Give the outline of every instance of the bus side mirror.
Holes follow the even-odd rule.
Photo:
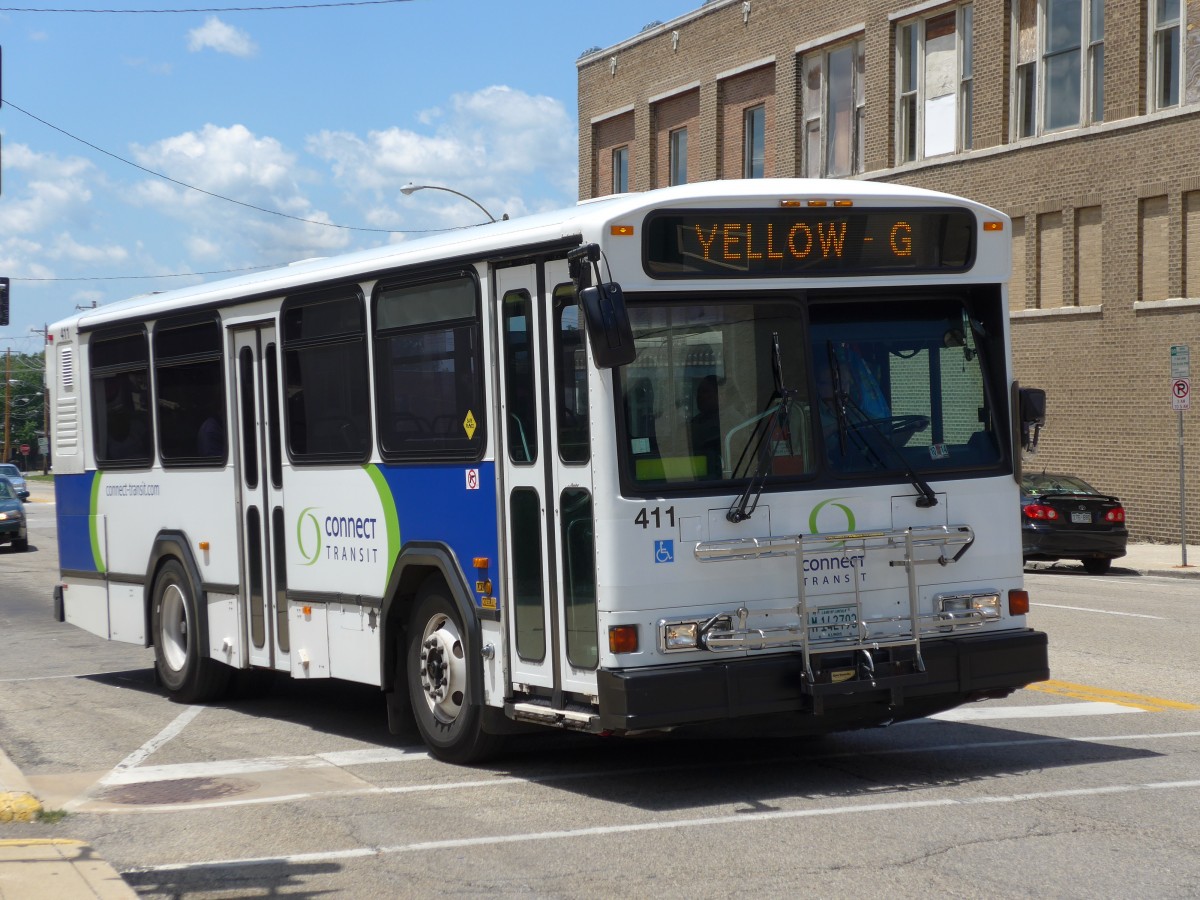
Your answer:
[[[1022,446],[1027,452],[1036,452],[1040,429],[1045,425],[1046,417],[1046,393],[1043,389],[1021,387],[1019,391],[1019,414],[1021,430]]]
[[[578,296],[594,360],[599,368],[613,368],[632,363],[636,353],[631,326],[620,285],[613,281],[579,289]]]

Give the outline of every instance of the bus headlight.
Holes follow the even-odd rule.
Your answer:
[[[732,627],[732,619],[727,615],[719,615],[703,620],[672,621],[660,620],[658,624],[659,647],[662,652],[677,652],[707,649],[703,643],[703,635],[715,632],[728,632]]]
[[[694,650],[698,648],[700,623],[695,621],[683,622],[664,623],[661,630],[662,639],[661,644],[664,651]]]
[[[1000,594],[996,592],[950,595],[941,595],[936,598],[939,612],[947,618],[965,618],[969,616],[986,620],[1000,619]]]

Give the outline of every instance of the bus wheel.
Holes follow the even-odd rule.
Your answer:
[[[447,762],[465,764],[480,762],[499,751],[502,738],[484,731],[482,725],[482,709],[469,700],[470,667],[479,663],[468,657],[462,624],[457,610],[445,595],[445,588],[439,583],[421,590],[409,627],[405,668],[414,717],[421,736],[433,756]]]
[[[223,694],[229,682],[232,670],[204,655],[204,635],[199,633],[196,600],[183,566],[176,560],[168,560],[160,570],[154,583],[152,624],[157,674],[174,702],[189,703],[214,699]]]

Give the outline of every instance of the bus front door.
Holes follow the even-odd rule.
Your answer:
[[[291,668],[287,617],[282,486],[282,457],[279,408],[279,353],[274,325],[264,324],[232,331],[236,412],[234,433],[240,497],[241,591],[243,642],[250,665],[285,670]]]
[[[554,261],[496,270],[496,297],[500,335],[502,451],[497,454],[504,495],[507,626],[511,678],[516,691],[562,708],[572,694],[594,695],[598,659],[586,342],[565,260]]]

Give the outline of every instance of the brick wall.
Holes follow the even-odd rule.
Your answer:
[[[650,175],[651,140],[665,166],[664,128],[652,124],[652,113],[665,122],[667,100],[651,106],[649,99],[686,88],[696,103],[689,127],[689,181],[741,176],[741,109],[754,97],[771,99],[767,134],[768,172],[782,177],[799,174],[803,164],[797,53],[858,37],[866,45],[865,178],[915,185],[973,197],[1020,219],[1011,299],[1014,370],[1019,382],[1048,390],[1048,423],[1032,467],[1071,471],[1122,497],[1136,538],[1178,541],[1178,419],[1169,402],[1169,346],[1188,343],[1197,361],[1193,381],[1200,382],[1200,153],[1200,105],[1147,116],[1146,0],[1105,0],[1104,124],[1013,143],[1011,99],[1011,0],[977,0],[973,5],[974,95],[973,152],[895,168],[895,13],[916,7],[911,1],[830,3],[819,0],[753,0],[748,22],[740,0],[697,1],[696,11],[588,57],[579,62],[580,196],[607,192],[599,140],[614,141],[597,118],[632,105],[631,184],[641,190],[665,182],[666,173]],[[1191,471],[1200,471],[1200,407],[1185,415],[1185,452]],[[1200,477],[1192,477],[1186,509],[1189,538],[1200,539]],[[1187,39],[1197,50],[1184,83],[1184,97],[1200,102],[1200,31]],[[1186,0],[1186,22],[1200,22],[1200,0]],[[1041,233],[1042,224],[1057,227],[1058,235]]]

